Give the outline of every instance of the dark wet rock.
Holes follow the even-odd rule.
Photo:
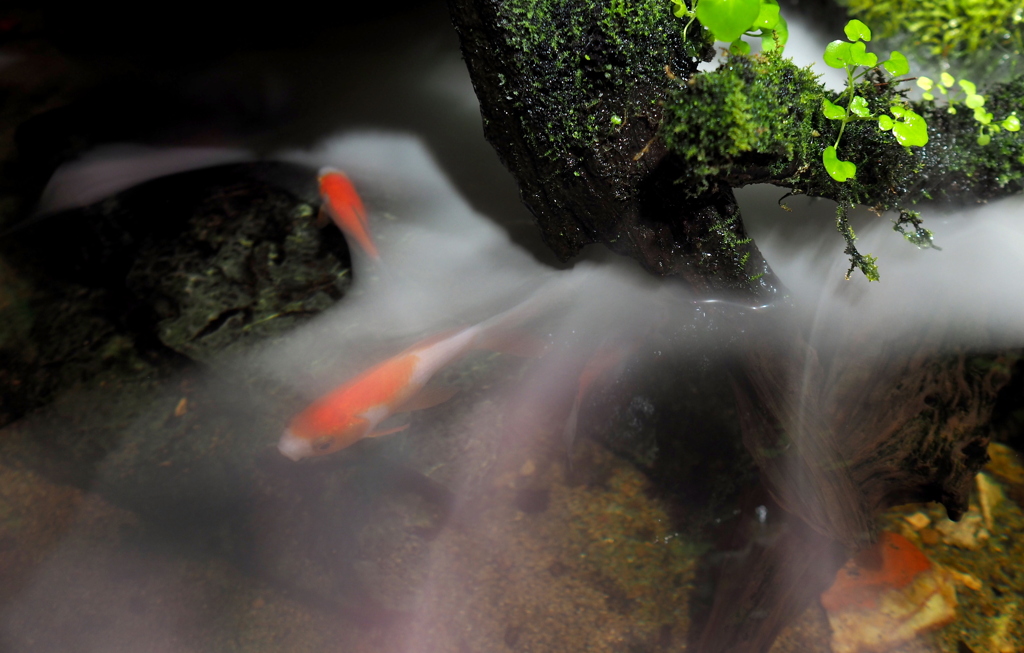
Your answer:
[[[130,349],[173,351],[204,363],[280,332],[325,309],[342,296],[350,280],[348,253],[343,236],[333,227],[318,229],[314,224],[315,170],[277,162],[225,166],[175,175],[146,183],[95,205],[36,220],[2,240],[3,253],[28,287],[44,289],[34,294],[22,293],[0,310],[37,317],[31,326],[20,329],[16,348],[0,341],[0,355],[24,362],[13,367],[30,376],[39,374],[32,351],[57,350],[50,358],[64,362],[70,349],[97,369],[97,358],[110,359],[112,346],[97,345],[105,337]],[[36,391],[4,410],[13,416],[45,401],[44,392]],[[18,381],[32,387],[41,385],[30,378]]]
[[[29,411],[50,401],[59,391],[93,378],[107,376],[113,379],[125,374],[132,377],[169,361],[163,356],[145,347],[135,335],[120,328],[109,312],[108,294],[102,290],[70,284],[48,284],[43,290],[26,284],[14,289],[11,275],[4,278],[8,302],[0,307],[0,320],[5,325],[0,340],[0,426],[7,424]]]
[[[222,187],[201,203],[178,237],[146,246],[127,274],[127,286],[155,313],[157,335],[165,345],[196,360],[206,361],[271,335],[285,332],[299,322],[326,309],[344,294],[350,280],[347,248],[341,235],[332,227],[318,229],[314,223],[314,209],[291,194],[258,182],[241,181]]]

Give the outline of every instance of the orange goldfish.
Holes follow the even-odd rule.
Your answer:
[[[325,167],[320,170],[318,178],[321,197],[323,202],[321,212],[326,212],[343,233],[357,241],[362,249],[374,260],[379,260],[379,253],[370,235],[364,206],[353,185],[344,173],[336,169]]]
[[[396,413],[422,409],[442,403],[455,393],[449,389],[424,389],[433,375],[472,349],[494,349],[520,355],[535,356],[542,352],[544,345],[526,340],[507,342],[509,322],[524,319],[536,311],[537,307],[529,301],[476,325],[442,333],[423,340],[329,392],[293,418],[278,444],[279,452],[293,460],[328,454],[349,446],[364,438],[378,436],[403,430],[407,425],[377,430],[382,421]]]

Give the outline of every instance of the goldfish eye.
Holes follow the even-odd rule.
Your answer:
[[[323,436],[314,441],[312,446],[315,451],[322,452],[328,450],[332,446],[334,439],[330,436]]]

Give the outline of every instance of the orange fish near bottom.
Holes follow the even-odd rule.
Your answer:
[[[372,259],[379,260],[379,253],[370,235],[364,206],[353,185],[344,173],[334,168],[325,167],[320,170],[318,179],[320,192],[323,203],[320,211],[325,211],[345,234],[354,239]]]
[[[509,328],[535,314],[539,308],[536,303],[528,301],[478,324],[433,336],[420,342],[341,385],[316,401],[292,420],[279,442],[278,449],[285,456],[296,461],[308,457],[328,454],[349,446],[366,437],[374,437],[402,430],[407,426],[378,430],[380,423],[395,413],[422,409],[438,404],[454,395],[453,390],[423,390],[434,374],[473,349],[494,349],[527,356],[536,356],[542,352],[544,345],[527,341],[509,342]]]

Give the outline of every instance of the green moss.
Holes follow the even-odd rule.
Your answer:
[[[837,182],[828,175],[822,163],[822,151],[837,140],[839,121],[826,120],[820,110],[823,99],[837,101],[838,95],[826,89],[808,68],[800,68],[776,53],[765,55],[732,55],[720,69],[695,77],[675,91],[666,110],[663,136],[669,148],[684,159],[688,168],[679,182],[688,184],[694,197],[718,182],[735,187],[763,180],[790,187],[796,192],[831,198],[842,204],[863,204],[888,210],[898,205],[899,189],[905,187],[921,169],[919,157],[869,120],[848,123],[839,149],[840,157],[857,164],[857,176],[848,182]],[[857,95],[864,97],[873,113],[885,111],[891,102],[903,99],[898,91],[874,77],[857,87]]]
[[[991,51],[1002,51],[1020,56],[1024,42],[1024,8],[1018,0],[847,0],[850,13],[869,24],[879,37],[899,37],[926,49],[928,53],[945,59],[962,57],[981,52],[991,58]]]
[[[498,78],[534,150],[565,164],[570,169],[577,166],[582,154],[626,127],[631,120],[649,119],[658,108],[651,98],[663,97],[670,85],[672,72],[692,69],[711,45],[704,30],[690,30],[687,41],[680,36],[685,22],[672,14],[669,0],[510,0],[493,4],[513,59],[504,62],[508,72]]]
[[[677,86],[666,107],[662,133],[668,148],[684,158],[687,169],[680,182],[686,184],[694,197],[703,193],[718,179],[723,179],[755,166],[795,160],[808,160],[813,156],[815,115],[825,93],[811,69],[801,69],[776,54],[765,56],[731,56],[718,70],[697,76]]]
[[[839,101],[839,97],[820,84],[811,70],[798,67],[775,52],[765,55],[731,55],[720,69],[697,76],[676,88],[666,109],[662,135],[670,150],[684,159],[680,181],[694,197],[716,186],[738,187],[750,183],[767,182],[792,188],[793,193],[829,198],[837,201],[837,229],[844,238],[852,269],[859,269],[871,280],[879,279],[874,257],[861,254],[854,244],[856,237],[845,216],[849,208],[862,204],[881,210],[903,210],[904,196],[917,182],[925,162],[920,148],[902,147],[889,132],[881,131],[874,119],[847,123],[839,149],[840,158],[857,164],[857,176],[843,183],[830,178],[822,162],[822,152],[837,139],[841,121],[827,120],[821,112],[822,100]],[[872,114],[884,113],[892,103],[905,101],[901,92],[877,72],[858,85],[855,94],[865,99]],[[913,224],[912,236],[922,243],[930,243],[928,232],[908,218],[901,225]]]

